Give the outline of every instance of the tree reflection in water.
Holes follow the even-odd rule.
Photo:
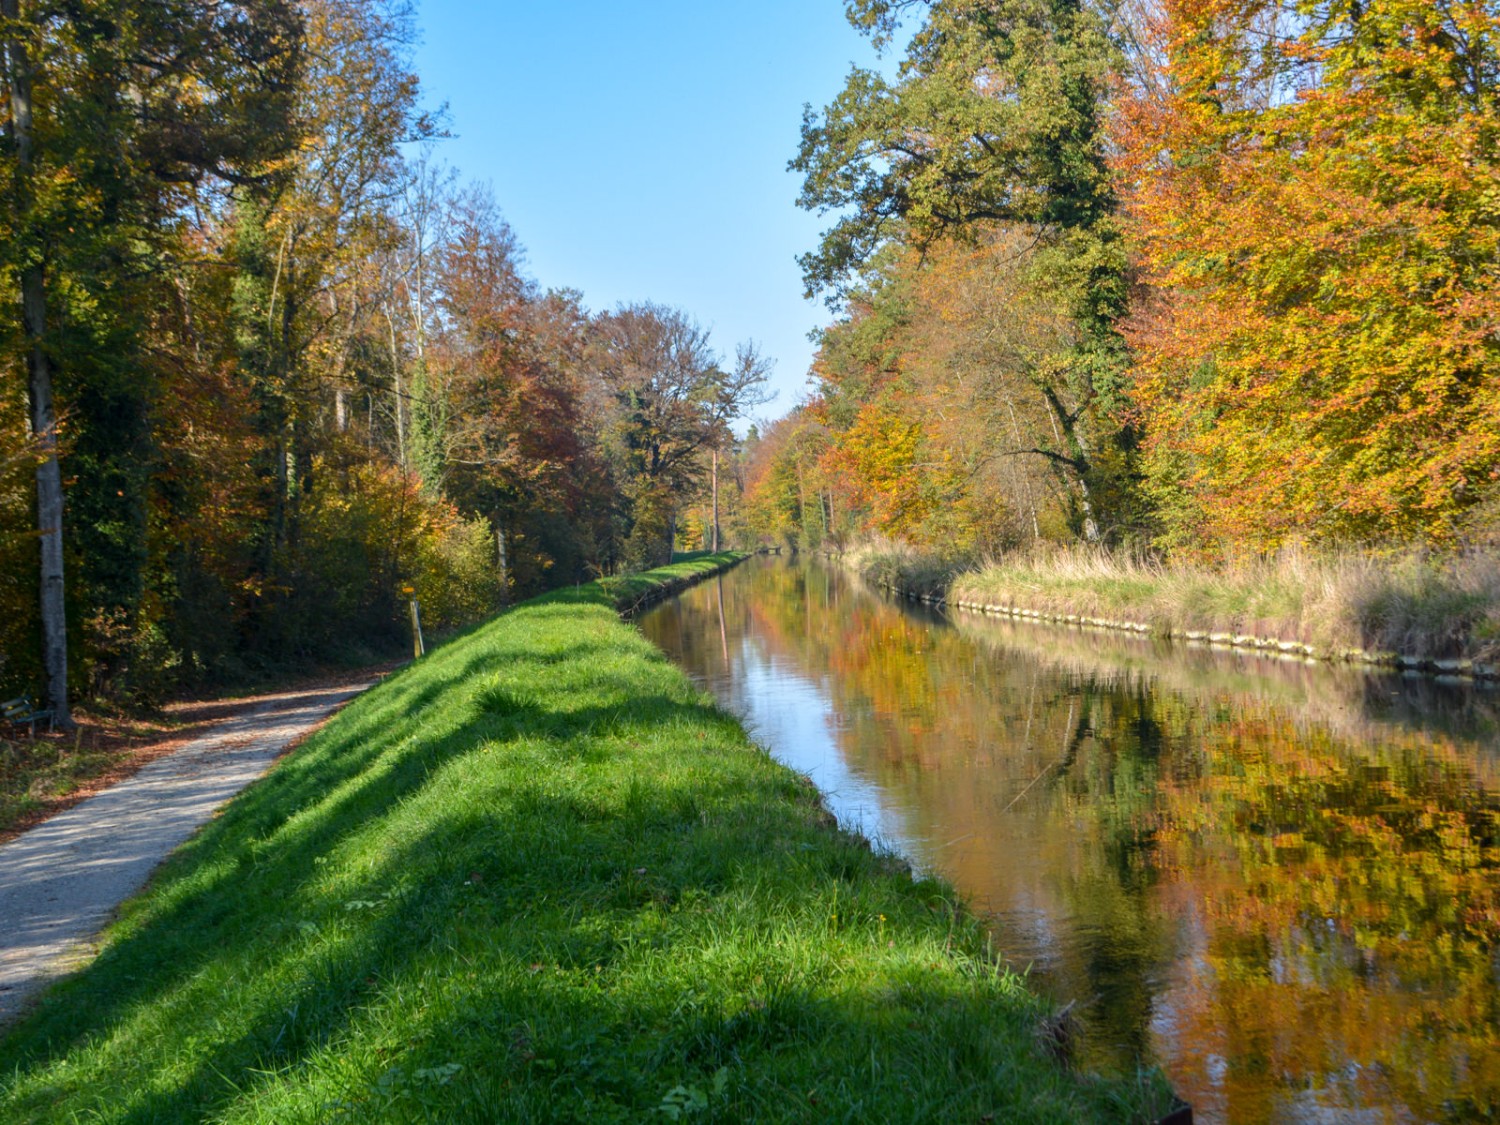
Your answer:
[[[652,611],[641,623],[649,636],[778,744],[771,750],[803,763],[809,751],[835,755],[844,786],[880,803],[878,826],[918,863],[939,871],[995,919],[996,945],[1062,999],[1078,999],[1094,1066],[1157,1060],[1204,1120],[1475,1120],[1500,1115],[1500,697],[1486,690],[1282,663],[1263,658],[958,614],[952,621],[879,598],[828,568],[760,559]],[[821,750],[790,745],[800,739],[829,743]]]

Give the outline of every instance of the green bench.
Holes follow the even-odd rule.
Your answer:
[[[0,712],[3,712],[3,719],[13,727],[25,724],[29,726],[31,736],[35,737],[35,726],[38,721],[46,720],[49,731],[53,729],[53,711],[49,709],[37,709],[29,696],[24,695],[0,704]]]

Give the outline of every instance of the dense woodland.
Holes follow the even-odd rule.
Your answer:
[[[760,535],[805,545],[875,533],[972,557],[1041,541],[1095,541],[1210,561],[1288,547],[1456,550],[1493,542],[1500,509],[1500,185],[1500,4],[1473,0],[854,0],[849,17],[890,49],[910,38],[894,77],[857,69],[832,104],[807,114],[794,167],[805,175],[802,205],[833,216],[822,243],[803,259],[809,291],[827,294],[839,317],[823,334],[809,400],[760,435],[748,454],[749,516]]]
[[[457,626],[540,588],[661,561],[675,545],[710,545],[716,496],[731,539],[812,546],[875,534],[974,557],[1036,542],[1093,541],[1209,561],[1300,544],[1451,551],[1493,541],[1500,521],[1500,179],[1500,5],[1491,0],[852,0],[849,17],[899,64],[889,73],[856,69],[832,104],[806,113],[792,167],[804,177],[801,205],[830,217],[825,237],[802,259],[808,288],[831,305],[805,403],[737,444],[729,423],[761,401],[768,364],[750,345],[723,356],[687,313],[649,303],[591,312],[578,292],[539,290],[494,198],[441,165],[442,112],[425,106],[409,58],[416,17],[402,0],[90,0],[69,6],[0,0],[6,102],[0,172],[3,386],[0,409],[0,692],[36,691],[65,714],[67,693],[131,704],[264,670],[385,651],[400,640],[408,587],[434,627]]]
[[[542,291],[526,277],[521,247],[489,194],[439,165],[444,116],[425,107],[410,62],[415,14],[400,0],[94,0],[66,5],[0,0],[7,99],[0,173],[3,383],[0,410],[0,687],[41,694],[66,717],[67,695],[146,705],[167,693],[273,670],[389,652],[403,635],[408,587],[431,627],[458,626],[546,587],[665,560],[676,534],[710,538],[700,525],[719,450],[731,448],[730,419],[760,400],[768,364],[748,345],[727,360],[686,313],[647,302],[591,314],[576,291]]]

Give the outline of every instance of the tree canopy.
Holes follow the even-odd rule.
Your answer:
[[[4,0],[6,145],[1,146],[0,285],[5,295],[0,347],[14,375],[1,394],[0,674],[9,695],[43,686],[62,716],[70,694],[144,704],[178,689],[396,645],[410,587],[436,629],[468,622],[516,597],[662,555],[671,529],[707,487],[715,444],[729,445],[729,421],[755,403],[768,366],[749,345],[727,364],[685,313],[649,302],[595,314],[574,291],[542,291],[526,275],[522,247],[491,197],[439,163],[444,113],[427,107],[410,59],[418,29],[403,0],[230,3],[95,0],[62,6]],[[642,338],[679,336],[682,362],[643,373],[620,362],[625,322]],[[631,451],[655,447],[655,470]]]
[[[831,218],[819,244],[801,259],[808,291],[828,294],[838,318],[822,335],[813,398],[801,412],[821,425],[818,443],[780,442],[774,457],[798,458],[803,489],[813,480],[838,520],[800,535],[877,533],[992,549],[1033,538],[1086,538],[1217,557],[1300,542],[1453,547],[1492,538],[1500,524],[1500,387],[1496,387],[1496,114],[1500,7],[1490,0],[1210,0],[855,0],[848,18],[887,50],[909,33],[894,76],[857,68],[829,106],[806,110],[794,170],[803,173],[802,206]]]

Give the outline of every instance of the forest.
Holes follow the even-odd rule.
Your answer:
[[[747,453],[748,517],[759,536],[801,546],[842,545],[873,536],[973,560],[1042,544],[1085,544],[1212,566],[1286,551],[1451,554],[1493,546],[1500,523],[1500,191],[1495,168],[1500,127],[1500,4],[1476,0],[853,0],[849,18],[890,52],[910,38],[889,74],[856,68],[831,104],[807,111],[793,168],[803,175],[802,206],[831,217],[823,240],[801,259],[809,293],[827,297],[836,319],[821,333],[810,393],[795,411],[759,432]]]
[[[762,401],[769,362],[747,344],[724,356],[687,312],[646,301],[594,313],[574,290],[542,290],[527,277],[522,247],[491,194],[440,163],[445,114],[425,104],[412,59],[417,14],[404,0],[106,0],[77,6],[3,2],[5,129],[0,155],[3,390],[0,396],[0,694],[42,698],[66,727],[72,698],[131,707],[268,673],[387,656],[405,635],[408,596],[416,597],[428,628],[455,628],[545,588],[666,561],[677,535],[710,539],[699,518],[734,417]]]
[[[426,105],[412,62],[417,13],[403,0],[105,0],[65,7],[0,0],[7,105],[0,149],[3,390],[0,401],[0,695],[29,691],[67,721],[71,697],[136,707],[274,670],[375,657],[400,645],[412,596],[432,628],[455,628],[549,587],[661,563],[678,547],[718,547],[721,508],[726,542],[836,548],[877,537],[973,561],[1040,544],[1077,544],[1210,565],[1292,549],[1456,554],[1493,545],[1500,531],[1499,6],[1492,0],[851,0],[847,15],[893,65],[853,71],[829,105],[807,108],[790,168],[802,177],[801,206],[827,218],[822,240],[801,259],[807,291],[829,303],[805,400],[739,439],[730,425],[764,403],[770,361],[748,343],[722,353],[689,312],[645,300],[597,312],[576,291],[536,285],[498,201],[442,162],[443,109]]]

